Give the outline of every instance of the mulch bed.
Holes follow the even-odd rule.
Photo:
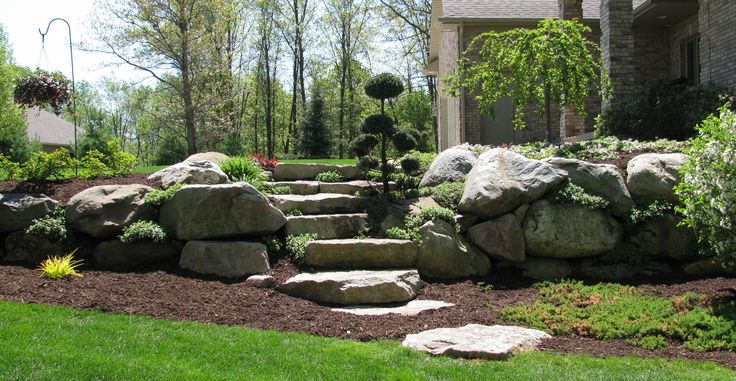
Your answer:
[[[83,272],[84,277],[58,281],[50,281],[39,277],[37,272],[30,268],[7,264],[0,266],[0,299],[29,303],[60,305],[81,309],[140,315],[177,320],[188,320],[218,324],[247,326],[252,328],[302,332],[317,335],[360,340],[389,339],[401,340],[407,334],[440,327],[456,327],[471,323],[484,324],[510,324],[501,319],[498,311],[504,306],[535,301],[538,294],[529,281],[512,272],[494,274],[492,278],[458,282],[431,282],[420,292],[419,299],[431,299],[455,303],[454,307],[428,312],[412,317],[392,315],[363,317],[333,312],[328,307],[282,294],[274,290],[250,287],[243,283],[195,276],[172,265],[163,270],[120,273],[88,269]],[[585,353],[597,356],[615,356],[628,355],[713,361],[736,370],[736,352],[695,353],[672,343],[665,350],[648,351],[619,340],[604,341],[574,336],[564,336],[547,340],[541,345],[541,350],[558,353]],[[650,293],[666,296],[692,291],[718,297],[730,295],[725,289],[736,286],[736,279],[722,278],[686,281],[677,279],[638,286]],[[283,259],[272,267],[278,284],[299,271]]]
[[[147,185],[154,188],[160,188],[160,182],[146,179],[151,174],[132,174],[127,176],[102,179],[84,180],[86,179],[72,179],[60,181],[42,181],[34,182],[26,181],[22,182],[10,181],[6,181],[0,182],[0,193],[26,193],[43,194],[63,203],[67,203],[71,197],[85,189],[95,186],[102,185],[117,185],[138,184]]]

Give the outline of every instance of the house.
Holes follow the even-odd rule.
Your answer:
[[[446,85],[441,79],[454,71],[458,58],[465,47],[475,36],[490,30],[500,31],[522,27],[533,27],[544,18],[558,17],[566,19],[576,18],[591,28],[592,34],[586,37],[600,43],[602,58],[613,89],[612,97],[625,97],[633,92],[637,85],[652,80],[683,80],[690,84],[709,83],[729,85],[736,84],[736,0],[432,0],[430,62],[425,69],[425,74],[438,76],[438,131],[441,149],[465,142],[480,144],[520,143],[545,139],[545,130],[542,118],[532,113],[527,113],[527,129],[514,131],[512,124],[513,109],[509,99],[499,101],[495,108],[495,118],[488,117],[479,108],[473,94],[467,91],[456,97],[449,96],[444,90]],[[601,100],[595,96],[585,101],[588,118],[581,118],[570,109],[553,111],[560,114],[559,130],[553,131],[555,140],[562,141],[573,140],[593,131],[594,117],[600,112]]]
[[[41,149],[46,152],[52,152],[61,147],[72,150],[74,146],[74,125],[70,122],[45,110],[34,107],[29,109],[25,113],[25,118],[28,123],[27,132],[28,138],[32,141],[38,141],[41,145]],[[77,126],[77,140],[83,134],[84,130]]]

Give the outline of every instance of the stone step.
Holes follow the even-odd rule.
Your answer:
[[[296,235],[312,233],[317,234],[317,239],[336,239],[351,238],[357,235],[361,229],[368,226],[368,215],[364,213],[355,213],[353,214],[308,215],[306,216],[288,216],[285,227],[287,235]]]
[[[334,240],[315,240],[306,244],[305,249],[304,263],[309,266],[321,268],[346,269],[376,269],[409,268],[416,266],[417,250],[413,243],[407,240],[381,239],[336,239]]]
[[[281,181],[267,182],[266,185],[273,187],[288,187],[292,194],[299,195],[313,195],[319,193],[319,188],[320,183],[316,181],[297,180],[299,181]]]
[[[442,301],[428,300],[412,300],[412,301],[395,306],[348,306],[340,308],[332,308],[332,312],[339,312],[362,316],[380,316],[392,314],[396,314],[404,316],[415,316],[425,311],[437,310],[454,306],[454,304],[448,303]]]
[[[272,195],[268,196],[273,205],[285,213],[292,210],[297,210],[306,215],[328,214],[349,213],[362,212],[366,207],[369,200],[368,198],[339,194],[332,194],[323,193],[314,195]]]
[[[420,278],[417,270],[394,270],[392,271],[351,271],[337,272],[303,273],[291,278],[277,287],[277,290],[288,295],[317,302],[342,305],[381,304],[406,302],[415,298],[418,292],[425,284]]]
[[[373,189],[382,190],[383,183],[363,180],[355,180],[355,181],[331,183],[323,182],[319,182],[319,192],[322,193],[344,194],[353,195],[357,192],[365,191]],[[396,190],[396,182],[390,182],[389,185],[391,190]]]
[[[354,180],[360,178],[362,172],[356,165],[316,164],[298,164],[280,163],[276,165],[273,173],[273,177],[275,181],[304,180],[314,180],[319,173],[330,171],[334,171],[339,173],[347,180]]]

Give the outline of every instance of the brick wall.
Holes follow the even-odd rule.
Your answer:
[[[716,83],[730,85],[736,85],[736,0],[700,0],[699,22],[701,35],[700,44],[701,82],[706,83]]]
[[[635,69],[635,84],[644,84],[651,81],[675,79],[679,77],[679,65],[677,76],[671,77],[670,33],[667,28],[647,27],[638,27],[633,29],[634,43]]]
[[[610,79],[612,87],[612,97],[626,97],[634,91],[634,78],[636,74],[634,67],[634,42],[632,29],[633,17],[632,0],[601,0],[600,17],[602,59],[606,68],[606,73]]]

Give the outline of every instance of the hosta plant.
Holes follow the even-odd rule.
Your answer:
[[[19,104],[28,107],[32,107],[36,106],[42,108],[47,107],[51,107],[56,115],[60,115],[63,107],[68,104],[71,98],[71,94],[69,88],[69,80],[60,73],[51,73],[40,70],[36,70],[34,73],[26,77],[18,79],[16,85],[14,92],[14,101]]]
[[[50,257],[42,261],[38,269],[43,274],[41,275],[54,280],[62,279],[68,276],[73,276],[82,277],[82,275],[78,273],[77,268],[82,265],[82,260],[75,260],[74,255],[78,249],[76,249],[64,257],[55,256]]]

